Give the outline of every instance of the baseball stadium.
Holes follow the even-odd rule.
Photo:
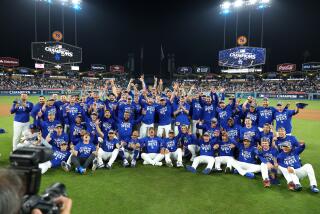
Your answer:
[[[5,32],[0,39],[0,213],[63,213],[249,213],[318,213],[320,172],[319,152],[320,108],[320,73],[319,30],[307,26],[316,25],[320,17],[315,7],[303,1],[247,0],[210,1],[174,0],[151,1],[141,0],[5,0],[0,3],[0,13],[5,15],[0,22]]]

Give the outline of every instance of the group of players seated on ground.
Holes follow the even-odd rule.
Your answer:
[[[299,112],[299,108],[292,110],[278,102],[276,109],[270,106],[267,98],[263,99],[261,106],[257,106],[257,102],[251,97],[241,104],[241,100],[231,97],[226,104],[223,89],[218,92],[213,87],[209,93],[198,92],[193,86],[188,93],[179,89],[179,84],[175,83],[172,88],[163,90],[162,81],[157,86],[157,80],[149,91],[141,77],[142,91],[140,91],[131,79],[127,89],[118,88],[113,81],[107,82],[106,88],[103,95],[93,91],[87,96],[81,97],[74,95],[68,98],[62,94],[59,101],[56,94],[46,101],[45,97],[41,96],[38,103],[34,105],[28,101],[26,93],[21,95],[21,100],[14,102],[10,113],[15,114],[14,125],[13,150],[25,146],[45,146],[53,149],[53,160],[39,164],[43,174],[50,168],[62,167],[65,171],[70,171],[73,165],[77,173],[84,174],[90,166],[92,170],[104,168],[111,169],[117,158],[121,160],[124,167],[136,167],[138,159],[142,159],[144,165],[162,166],[164,160],[167,166],[184,167],[184,163],[191,161],[193,165],[186,165],[185,169],[195,174],[199,164],[206,164],[203,174],[223,171],[221,165],[225,165],[224,172],[238,174],[253,179],[256,173],[261,172],[264,187],[269,187],[273,184],[279,184],[278,174],[283,174],[288,184],[289,190],[301,191],[302,187],[299,180],[305,177],[309,178],[311,192],[319,193],[313,167],[309,164],[302,165],[299,155],[305,148],[305,143],[291,135],[292,127],[291,122],[292,116]],[[29,126],[29,119],[31,114],[35,122]],[[276,131],[272,126],[275,121]]]

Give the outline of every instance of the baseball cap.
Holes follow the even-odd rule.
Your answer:
[[[264,97],[263,100],[264,101],[268,101],[270,99],[268,97]]]
[[[206,132],[202,135],[205,136],[210,136],[208,132]]]
[[[280,144],[279,145],[279,146],[284,147],[291,147],[291,143],[287,141],[284,142]]]
[[[212,118],[211,121],[211,122],[215,122],[216,124],[217,120],[216,118]]]
[[[47,100],[49,101],[56,101],[52,98],[51,98],[49,99]]]
[[[63,128],[62,124],[58,124],[54,127],[57,128]]]
[[[261,140],[261,142],[270,142],[270,139],[266,137],[262,137]]]
[[[67,145],[67,142],[63,141],[60,145]]]
[[[114,134],[115,132],[113,130],[109,130],[108,134]]]
[[[167,99],[165,97],[161,97],[160,100],[161,101],[165,101]]]
[[[76,117],[82,118],[82,115],[80,114],[79,113]]]
[[[277,105],[278,106],[282,106],[282,102],[278,102]]]
[[[174,130],[169,130],[169,133],[174,133]]]
[[[251,140],[247,137],[246,137],[242,140],[245,141],[249,141]]]
[[[92,112],[91,115],[96,115],[97,116],[98,115],[97,112]]]
[[[225,101],[224,100],[220,100],[219,103],[220,104],[221,103],[225,103]]]
[[[253,103],[249,106],[252,107],[256,108],[256,104],[254,103]]]

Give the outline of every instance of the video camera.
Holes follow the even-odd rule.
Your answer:
[[[39,191],[41,180],[41,169],[39,168],[39,164],[50,160],[52,155],[52,150],[44,147],[25,147],[15,150],[10,156],[10,168],[14,170],[21,179],[24,186],[25,192],[21,209],[21,214],[27,213],[31,213],[33,209],[40,209],[44,213],[49,213],[51,214],[60,213],[60,209],[59,205],[54,202],[54,199],[60,196],[66,196],[66,192],[65,185],[60,183],[56,183],[46,189],[42,195],[37,195]]]

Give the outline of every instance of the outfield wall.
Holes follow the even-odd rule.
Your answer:
[[[234,96],[238,98],[246,97],[251,96],[255,98],[261,98],[266,97],[276,99],[284,99],[293,100],[297,99],[302,100],[300,99],[313,100],[320,100],[320,93],[271,93],[249,92],[240,92],[234,93],[230,92],[226,92],[226,97]],[[87,92],[84,90],[67,90],[45,89],[40,89],[38,90],[0,90],[0,96],[17,96],[21,94],[22,93],[26,93],[30,95],[40,96],[41,95],[45,96],[49,96],[53,94],[57,94],[59,95],[64,94],[68,95],[73,94],[81,94]]]

